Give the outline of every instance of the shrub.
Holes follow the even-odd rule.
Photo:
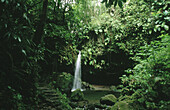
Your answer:
[[[169,92],[170,94],[170,87],[169,89],[170,83],[170,76],[168,67],[169,68],[170,68],[169,59],[170,45],[169,40],[170,42],[170,37],[167,33],[166,35],[162,35],[157,38],[161,40],[154,41],[149,45],[142,46],[140,52],[134,57],[139,63],[132,69],[127,70],[127,73],[132,73],[128,76],[125,75],[121,77],[121,78],[124,88],[123,88],[121,93],[130,95],[137,101],[135,102],[143,106],[147,109],[168,109],[168,105],[170,104],[169,98],[170,98]]]
[[[57,89],[57,93],[59,98],[60,99],[58,103],[59,105],[57,108],[57,110],[72,110],[71,106],[69,104],[70,101],[69,100],[66,95],[67,94],[63,94],[58,90],[60,89]]]

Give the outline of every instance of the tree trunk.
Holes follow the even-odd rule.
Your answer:
[[[42,13],[40,15],[40,20],[36,28],[36,32],[35,32],[33,40],[36,45],[40,44],[42,39],[43,31],[46,20],[47,11],[48,1],[49,0],[43,0],[43,4]]]

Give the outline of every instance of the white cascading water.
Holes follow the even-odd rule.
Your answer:
[[[74,78],[73,87],[71,91],[72,91],[72,92],[78,89],[82,90],[81,87],[81,51],[79,51],[78,57],[76,63],[75,67],[76,65],[75,70]]]

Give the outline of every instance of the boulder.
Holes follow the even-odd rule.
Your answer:
[[[106,95],[102,97],[101,96],[100,103],[103,104],[109,105],[113,105],[117,102],[117,98],[112,94],[109,94],[107,95]]]
[[[129,104],[125,101],[121,101],[116,103],[115,104],[111,109],[112,110],[133,110]]]
[[[107,105],[103,105],[99,103],[94,104],[95,106],[95,108],[97,108],[101,110],[102,108],[102,110],[107,108]]]

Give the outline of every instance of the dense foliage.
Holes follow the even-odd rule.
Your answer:
[[[88,81],[91,74],[95,75],[100,74],[106,75],[111,74],[110,78],[113,84],[122,84],[122,95],[129,95],[133,100],[133,104],[139,105],[141,109],[168,109],[170,103],[169,100],[170,87],[169,64],[169,55],[170,49],[169,45],[170,41],[169,31],[170,17],[169,19],[170,12],[169,8],[170,2],[165,0],[100,0],[100,2],[97,0],[56,0],[52,1],[46,0],[39,0],[35,1],[31,0],[0,0],[0,60],[1,64],[0,69],[0,109],[18,109],[22,110],[26,109],[37,109],[39,101],[39,92],[37,88],[40,84],[45,82],[52,88],[54,88],[61,98],[60,103],[60,108],[71,109],[67,98],[70,94],[71,84],[73,80],[73,74],[75,61],[79,50],[81,50],[82,56],[82,66],[83,80]]]
[[[39,53],[33,50],[34,44],[31,39],[34,32],[33,30],[34,30],[31,19],[28,18],[29,14],[28,12],[30,8],[26,6],[26,1],[21,1],[1,0],[0,3],[0,34],[1,32],[0,39],[0,59],[1,63],[0,72],[0,96],[1,108],[8,109],[12,108],[17,109],[21,109],[27,107],[32,107],[28,105],[36,106],[36,102],[34,102],[36,99],[36,81],[38,77],[39,66],[36,61],[39,57]]]
[[[161,2],[154,2],[152,3],[153,7],[152,16],[152,17],[147,19],[150,24],[150,19],[154,20],[155,22],[156,23],[152,25],[152,30],[144,31],[145,32],[145,36],[141,35],[141,37],[146,37],[146,32],[149,32],[149,36],[147,37],[151,36],[153,38],[149,38],[149,40],[139,47],[132,58],[134,60],[138,62],[134,67],[135,68],[126,70],[128,74],[121,77],[122,83],[123,85],[122,94],[131,95],[132,98],[134,102],[133,105],[137,104],[141,109],[160,109],[162,110],[169,109],[169,98],[170,98],[169,94],[170,90],[169,85],[170,84],[169,79],[170,78],[169,73],[169,51],[170,47],[169,46],[170,38],[168,30],[169,30],[169,25],[168,27],[169,21],[168,17],[169,15],[168,2],[163,1]],[[147,30],[150,25],[146,22],[148,26],[144,29]]]
[[[122,93],[128,95],[132,95],[132,96],[136,102],[137,103],[143,105],[145,109],[160,109],[165,110],[163,109],[168,109],[169,101],[169,91],[170,93],[169,82],[170,78],[169,73],[169,51],[170,47],[169,43],[170,37],[169,35],[162,35],[158,37],[162,39],[159,41],[154,41],[149,45],[147,45],[140,47],[141,51],[137,55],[139,63],[132,69],[127,69],[127,73],[131,74],[129,76],[123,75],[123,77],[121,77],[124,87],[122,91]],[[145,58],[140,58],[143,57]]]

